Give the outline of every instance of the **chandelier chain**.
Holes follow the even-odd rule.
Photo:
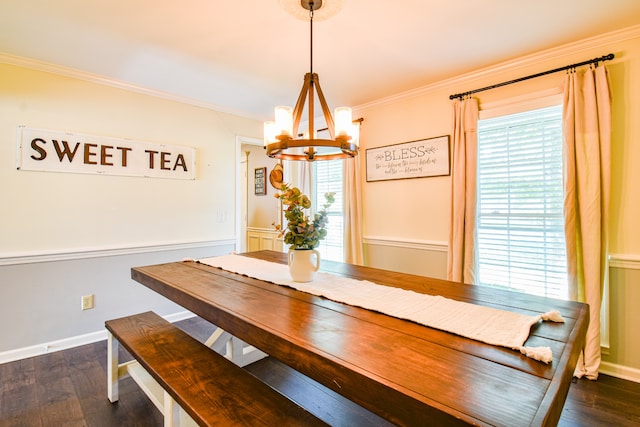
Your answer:
[[[314,6],[314,2],[310,0],[309,4],[310,8],[309,10],[310,26],[310,73],[313,74],[313,28]]]

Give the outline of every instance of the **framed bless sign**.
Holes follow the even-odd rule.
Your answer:
[[[450,175],[450,160],[449,135],[380,147],[366,150],[366,182],[389,180],[441,176]]]
[[[260,168],[256,168],[254,172],[255,195],[267,195],[266,178],[266,167],[262,167]]]

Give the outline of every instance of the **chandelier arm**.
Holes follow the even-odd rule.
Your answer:
[[[302,88],[295,106],[293,112],[293,131],[292,136],[296,137],[298,132],[299,126],[304,108],[304,106],[311,82],[311,74],[307,73],[304,77],[303,87]]]
[[[318,76],[312,73],[308,90],[308,138],[313,139],[315,136],[315,125],[314,121],[315,115],[315,95],[314,97],[315,80]]]
[[[314,73],[315,87],[316,91],[318,95],[319,101],[323,111],[323,113],[326,123],[331,139],[335,139],[335,126],[331,111],[327,103],[322,91],[320,84],[318,75]]]

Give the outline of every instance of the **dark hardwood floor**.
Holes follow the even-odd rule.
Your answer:
[[[163,426],[162,416],[130,377],[120,382],[120,402],[111,405],[106,396],[107,349],[105,341],[54,353],[0,365],[0,427],[15,426],[35,427],[40,426]],[[598,381],[579,380],[572,384],[559,425],[564,426],[640,426],[640,384],[602,375]],[[271,359],[265,359],[247,367],[253,373],[296,399],[311,411],[333,425],[349,426],[364,425],[380,426],[385,424],[380,419],[320,385]],[[179,326],[200,340],[205,340],[213,330],[213,326],[198,317],[177,323]],[[128,356],[123,350],[120,360],[125,360]]]

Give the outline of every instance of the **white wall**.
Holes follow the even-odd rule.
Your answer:
[[[86,80],[0,63],[0,338],[0,353],[103,329],[105,319],[151,308],[166,316],[183,310],[128,279],[131,266],[221,254],[235,248],[235,163],[236,135],[260,138],[263,125],[258,121],[117,88]],[[196,147],[196,180],[186,180],[22,171],[16,170],[17,128],[21,125],[32,127],[192,147]],[[80,298],[86,294],[95,294],[96,309],[80,312]]]
[[[5,65],[0,67],[0,178],[3,183],[12,183],[2,187],[0,254],[104,246],[181,241],[202,241],[232,237],[235,189],[233,184],[235,164],[228,160],[234,158],[236,133],[259,134],[259,123],[225,114],[43,72]],[[197,148],[197,180],[150,179],[146,178],[19,171],[15,167],[16,145],[16,130],[19,125],[105,136],[128,138],[160,144],[184,145]]]

